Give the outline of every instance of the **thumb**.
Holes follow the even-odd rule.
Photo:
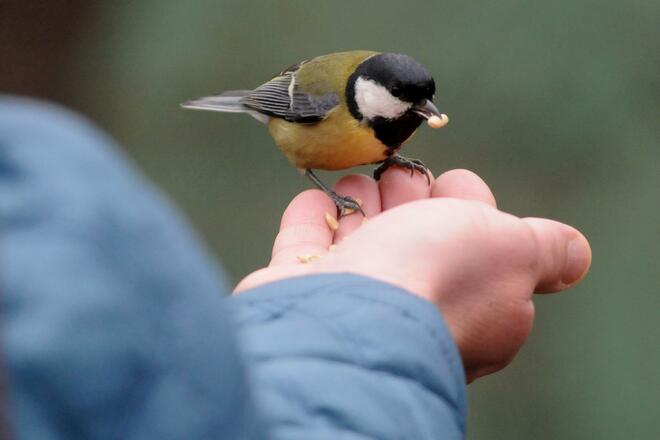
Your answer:
[[[549,293],[561,291],[575,284],[585,276],[591,264],[592,256],[590,246],[586,238],[577,230],[564,224],[551,220],[536,218],[527,218],[522,220],[528,224],[533,232],[536,243],[537,261],[536,271],[537,278],[536,293]]]

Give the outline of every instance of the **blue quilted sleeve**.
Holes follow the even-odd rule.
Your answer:
[[[398,288],[366,278],[345,274],[298,278],[270,284],[225,301],[219,297],[224,287],[212,262],[191,231],[161,195],[120,157],[114,144],[87,121],[64,110],[25,100],[0,97],[0,355],[0,380],[6,384],[3,416],[15,438],[184,439],[391,439],[462,438],[465,418],[465,387],[460,358],[438,311],[430,304]],[[235,323],[228,316],[230,306],[237,314],[242,359],[235,343]]]
[[[465,377],[458,352],[438,310],[431,304],[399,288],[364,277],[347,274],[309,276],[281,281],[240,294],[231,300],[238,311],[241,342],[251,368],[256,395],[276,439],[415,439],[460,439],[464,437],[466,412]]]
[[[0,414],[14,439],[264,439],[252,401],[222,292],[227,292],[216,268],[193,234],[163,197],[124,161],[114,143],[84,119],[58,107],[27,100],[0,97],[0,351],[0,380],[6,385]]]

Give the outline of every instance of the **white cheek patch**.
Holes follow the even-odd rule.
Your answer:
[[[404,102],[394,96],[383,86],[371,80],[365,79],[359,76],[355,83],[355,100],[358,106],[360,112],[366,119],[372,119],[376,117],[380,117],[388,119],[394,119],[404,114],[413,104]]]

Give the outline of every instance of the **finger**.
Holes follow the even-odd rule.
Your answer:
[[[327,251],[333,239],[333,233],[326,220],[326,212],[332,216],[336,216],[336,207],[326,194],[318,190],[309,190],[301,193],[293,199],[283,214],[279,232],[274,243],[270,265],[276,265],[302,263],[305,258],[311,256],[321,256]]]
[[[591,264],[592,255],[588,241],[582,234],[572,227],[551,220],[535,218],[522,219],[530,226],[534,236],[536,252],[536,274],[538,282],[535,291],[537,293],[549,293],[561,291],[580,281],[586,274]]]
[[[370,177],[360,174],[355,174],[342,177],[335,185],[334,190],[340,195],[349,196],[361,202],[363,210],[368,218],[377,215],[381,209],[381,201],[380,194],[377,183]],[[346,215],[339,220],[339,228],[335,233],[334,242],[338,243],[344,238],[349,235],[363,223],[364,217],[358,212],[348,215]]]
[[[393,167],[386,170],[381,177],[378,183],[380,189],[382,210],[384,211],[405,203],[421,199],[429,198],[431,193],[427,177],[418,172],[414,172],[412,176],[410,170],[397,167]],[[428,176],[433,179],[432,175]]]
[[[459,169],[455,169],[444,173],[436,179],[432,186],[431,193],[431,197],[448,197],[479,201],[486,203],[496,208],[496,201],[494,196],[487,184],[477,175],[469,170]]]

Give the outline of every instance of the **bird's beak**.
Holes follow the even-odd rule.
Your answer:
[[[432,128],[440,128],[447,124],[449,120],[446,114],[441,114],[433,102],[429,100],[425,100],[423,103],[415,105],[411,108],[412,111],[426,119],[427,119],[427,124]]]
[[[426,119],[428,119],[434,115],[439,117],[441,115],[439,111],[432,101],[428,100],[424,100],[422,103],[414,105],[411,110]]]

